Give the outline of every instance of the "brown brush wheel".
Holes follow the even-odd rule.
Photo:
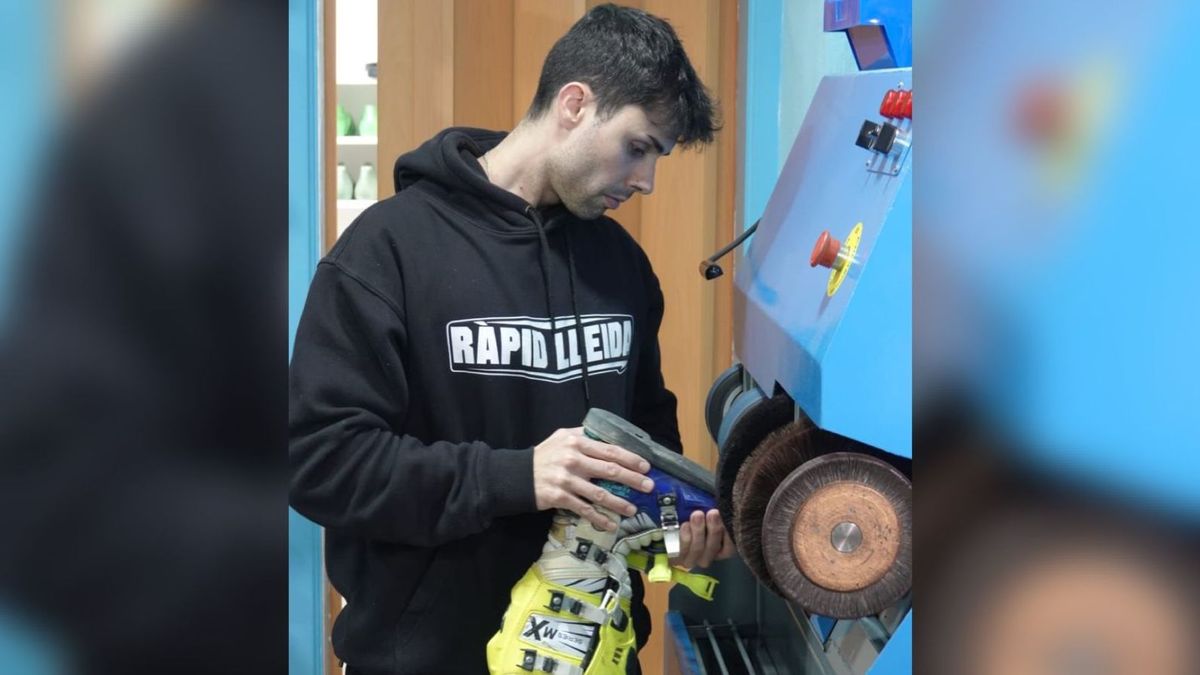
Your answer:
[[[738,520],[736,514],[742,507],[742,502],[744,498],[745,486],[747,473],[755,471],[763,456],[763,445],[760,443],[742,463],[737,472],[732,488],[731,500],[734,506],[732,519],[736,528]]]
[[[743,560],[758,580],[775,593],[782,594],[769,575],[762,549],[762,520],[768,503],[777,486],[797,467],[818,454],[820,450],[813,442],[818,432],[808,420],[790,423],[770,433],[742,464],[733,487],[734,519],[734,539]]]
[[[856,618],[876,614],[898,601],[910,590],[912,574],[912,526],[911,485],[906,476],[885,461],[860,453],[842,452],[819,456],[804,463],[783,480],[769,501],[763,520],[763,552],[770,575],[785,596],[810,612],[834,618]]]
[[[768,434],[793,420],[794,414],[794,402],[783,392],[749,407],[734,424],[720,449],[716,473],[717,485],[717,505],[727,533],[736,540],[733,517],[736,508],[733,502],[732,494],[737,474],[743,462]]]
[[[872,455],[884,453],[839,435],[818,429],[806,419],[786,425],[768,435],[743,463],[739,470],[732,489],[734,531],[732,535],[741,557],[758,580],[778,595],[783,595],[770,576],[762,549],[763,519],[768,504],[776,489],[791,472],[805,462],[819,455],[834,452],[858,451]]]

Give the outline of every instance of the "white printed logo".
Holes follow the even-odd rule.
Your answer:
[[[450,371],[500,376],[514,376],[553,382],[564,382],[581,377],[583,358],[587,361],[589,375],[611,372],[622,373],[626,369],[632,343],[633,323],[630,314],[591,314],[582,316],[578,331],[574,316],[558,317],[553,324],[548,319],[528,317],[500,317],[468,319],[449,322],[446,327]]]
[[[541,647],[548,647],[561,653],[581,658],[587,654],[597,630],[596,624],[581,622],[560,620],[550,616],[535,614],[531,614],[520,637],[523,641]]]

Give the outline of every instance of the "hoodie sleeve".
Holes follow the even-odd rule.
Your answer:
[[[484,530],[495,517],[537,511],[532,480],[532,449],[493,449],[482,443],[421,442],[395,426],[402,424],[413,393],[407,385],[403,357],[407,340],[402,311],[382,293],[337,263],[327,259],[318,266],[297,331],[289,377],[289,458],[291,470],[290,503],[300,513],[322,526],[347,530],[367,538],[431,547]]]
[[[643,256],[649,304],[644,328],[639,337],[639,355],[633,406],[633,423],[649,433],[655,441],[678,452],[682,452],[676,409],[677,403],[675,395],[666,388],[662,372],[658,334],[664,313],[664,300],[660,285],[647,260]]]

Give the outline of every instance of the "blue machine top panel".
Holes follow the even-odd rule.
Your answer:
[[[837,31],[846,31],[860,68],[864,70],[901,67],[912,68],[912,0],[824,0],[824,30],[828,32]],[[882,27],[886,40],[889,59],[881,59],[871,48],[873,30]]]
[[[820,85],[760,223],[737,272],[735,296],[735,352],[764,389],[780,384],[820,427],[901,455],[911,455],[911,152],[884,168],[878,155],[855,144],[864,120],[883,121],[878,111],[885,93],[901,84],[911,87],[910,68],[825,77]],[[808,256],[823,230],[843,242],[861,222],[861,241],[845,279],[832,296],[827,294],[831,270],[810,267]],[[897,166],[897,174],[878,169]],[[907,119],[897,123],[910,132]]]

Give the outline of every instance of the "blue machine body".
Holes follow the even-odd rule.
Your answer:
[[[824,28],[825,32],[842,31],[846,32],[860,70],[906,67],[912,67],[912,2],[896,2],[892,0],[827,0],[824,4]]]
[[[905,458],[912,458],[912,108],[880,110],[891,92],[912,92],[912,8],[907,0],[830,0],[825,3],[824,30],[845,32],[860,69],[858,73],[829,75],[821,80],[778,178],[770,171],[774,183],[756,230],[740,254],[734,279],[734,353],[750,381],[726,400],[713,434],[723,449],[736,421],[780,387],[818,427]],[[739,559],[715,563],[712,571],[726,589],[710,609],[673,593],[668,624],[676,649],[669,654],[682,672],[703,672],[698,663],[711,651],[719,652],[718,637],[741,643],[736,622],[751,623],[776,672],[830,672],[832,655],[844,643],[856,654],[865,630],[855,619],[838,620],[812,615],[766,590]],[[883,613],[873,629],[891,633],[867,670],[873,675],[912,673],[912,614],[905,599]],[[775,136],[764,132],[772,115],[747,114],[745,198],[748,212],[768,179],[757,157]],[[824,232],[840,242],[837,258],[810,266],[810,253]],[[776,113],[775,81],[756,88],[750,73],[747,98]],[[707,617],[711,622],[687,627],[682,616]],[[743,645],[732,655],[748,665],[752,659]],[[729,381],[722,379],[713,392],[727,391]],[[858,672],[860,662],[841,664]]]
[[[761,387],[781,386],[819,427],[908,458],[912,451],[911,401],[912,343],[911,295],[912,163],[911,150],[902,157],[895,175],[866,166],[874,153],[854,143],[865,120],[881,121],[880,104],[886,93],[900,84],[911,88],[911,69],[904,68],[826,77],[822,80],[755,234],[737,270],[734,309],[736,355]],[[831,270],[809,266],[808,254],[823,231],[842,241],[861,222],[861,242],[844,281],[832,296],[826,294]]]
[[[911,88],[911,68],[902,68],[826,77],[821,83],[735,278],[735,353],[761,388],[782,387],[819,427],[902,456],[912,457],[912,149],[886,163],[855,143],[864,120],[880,121],[879,107],[886,93],[899,85]],[[860,222],[863,229],[854,259],[836,292],[828,294],[831,270],[809,265],[808,255],[823,230],[842,241]],[[911,673],[911,611],[870,668],[873,675]],[[833,622],[814,617],[821,635],[827,638]],[[902,120],[899,126],[911,133],[911,126]],[[896,173],[879,168],[896,166]]]
[[[912,90],[911,3],[882,0],[830,0],[825,3],[825,31],[845,31],[862,72],[826,77],[820,84],[754,235],[736,270],[734,311],[736,356],[762,390],[780,386],[819,427],[905,457],[912,457],[912,148],[885,160],[855,143],[865,121],[884,122],[880,107],[890,89]],[[809,254],[824,230],[844,244],[860,223],[862,234],[843,280],[831,294],[831,270],[810,265]],[[869,670],[874,675],[912,673],[912,612],[908,613]],[[834,622],[813,616],[818,635],[827,640]],[[911,120],[889,120],[911,138]]]

